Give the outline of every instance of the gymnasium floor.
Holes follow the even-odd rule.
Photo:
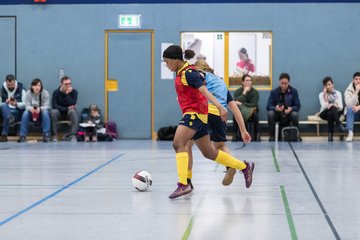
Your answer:
[[[44,144],[20,144],[13,142],[0,144],[0,240],[125,240],[138,239],[165,240],[188,239],[204,240],[275,239],[360,239],[360,141],[349,143],[336,141],[330,144],[324,139],[309,138],[300,143],[278,143],[263,141],[248,144],[245,148],[239,150],[240,143],[228,142],[229,147],[235,156],[256,162],[253,184],[249,190],[245,188],[242,174],[237,174],[233,184],[227,188],[221,185],[225,169],[211,161],[203,159],[196,147],[193,183],[196,190],[188,196],[174,200],[168,199],[168,195],[176,188],[176,168],[171,142],[159,142],[147,140],[122,140],[110,143],[75,143],[63,142]],[[153,186],[146,192],[139,192],[132,187],[131,176],[138,169],[150,171],[153,178]]]

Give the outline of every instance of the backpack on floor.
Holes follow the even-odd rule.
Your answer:
[[[157,140],[163,140],[172,141],[174,138],[177,127],[178,126],[171,126],[167,127],[162,127],[158,130],[157,135]]]
[[[287,126],[289,127],[284,127],[281,132],[282,133],[282,137],[283,141],[292,142],[297,142],[299,139],[299,131],[297,127],[293,126]]]
[[[118,134],[117,127],[116,123],[111,121],[108,121],[108,122],[104,124],[104,126],[106,130],[106,134],[108,134],[112,139],[116,139],[118,138]]]

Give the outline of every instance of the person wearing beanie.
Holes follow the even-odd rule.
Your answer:
[[[189,156],[187,152],[186,145],[189,140],[193,139],[205,158],[213,160],[223,165],[240,170],[244,173],[246,187],[250,187],[252,180],[252,175],[254,168],[254,163],[243,162],[220,150],[215,149],[211,142],[209,134],[209,126],[207,122],[208,118],[208,100],[212,102],[218,109],[222,120],[226,122],[227,116],[227,111],[206,88],[204,75],[196,70],[194,66],[189,64],[184,58],[188,60],[194,57],[195,53],[191,50],[186,50],[183,58],[183,52],[180,46],[174,45],[170,45],[163,53],[163,58],[168,68],[172,71],[176,73],[175,86],[180,107],[183,113],[183,117],[180,121],[175,134],[173,142],[173,147],[176,153],[176,161],[179,180],[177,189],[168,198],[174,199],[192,192],[191,182],[187,182],[192,172],[188,172]]]

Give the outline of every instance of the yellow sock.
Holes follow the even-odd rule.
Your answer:
[[[192,179],[192,170],[188,170],[187,177],[187,178]]]
[[[242,170],[246,168],[246,164],[243,162],[237,159],[229,154],[224,152],[220,150],[219,151],[218,155],[215,160],[215,161],[223,165],[240,170]]]
[[[179,152],[181,153],[176,153],[176,157],[177,169],[178,173],[179,181],[181,184],[187,185],[188,167],[188,163],[189,159],[188,154],[187,152]]]

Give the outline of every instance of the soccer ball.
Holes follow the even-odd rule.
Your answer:
[[[146,171],[138,171],[133,175],[132,179],[132,183],[135,188],[139,191],[146,191],[152,184],[152,178],[150,174]]]

